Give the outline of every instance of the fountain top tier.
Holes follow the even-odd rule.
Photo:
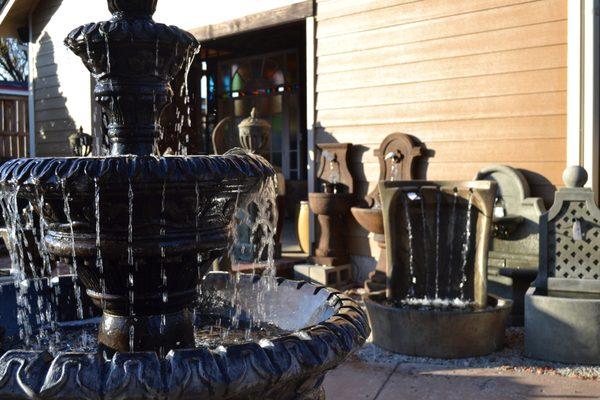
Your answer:
[[[80,57],[97,81],[94,91],[96,101],[100,103],[107,113],[109,121],[108,134],[111,144],[111,155],[129,154],[148,155],[152,153],[155,141],[162,131],[158,121],[165,107],[171,102],[173,94],[170,83],[186,64],[190,64],[199,46],[197,40],[190,34],[176,27],[154,22],[151,17],[156,8],[157,0],[108,0],[108,6],[113,15],[111,20],[103,22],[86,24],[72,31],[65,40],[67,47]]]

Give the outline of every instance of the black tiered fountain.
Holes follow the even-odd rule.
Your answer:
[[[15,320],[20,336],[0,343],[5,352],[0,359],[0,398],[25,399],[324,399],[321,386],[325,372],[335,367],[364,342],[369,333],[365,315],[354,302],[335,291],[301,282],[265,277],[208,272],[213,262],[231,247],[232,220],[237,207],[248,201],[260,201],[274,177],[272,166],[260,156],[234,150],[222,156],[158,156],[151,154],[161,131],[158,118],[174,96],[169,83],[194,55],[199,44],[189,33],[153,21],[157,0],[108,0],[112,20],[85,25],[73,31],[66,40],[67,45],[96,77],[95,99],[108,111],[111,154],[106,157],[17,159],[0,167],[1,201],[9,229],[14,276],[13,289],[0,291],[0,301],[5,310],[12,303],[12,312],[0,314],[0,326]],[[42,256],[41,265],[35,265],[23,252],[22,202],[28,203],[28,218],[38,221],[34,240]],[[98,343],[78,348],[69,342],[79,327],[92,324],[98,333]],[[103,311],[99,320],[85,320],[87,296]],[[70,275],[60,275],[53,261],[65,261],[73,267]],[[67,322],[61,301],[66,297],[76,310]],[[72,335],[58,334],[67,325]]]

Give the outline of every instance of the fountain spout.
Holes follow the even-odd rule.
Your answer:
[[[388,153],[387,153],[385,157],[384,158],[385,161],[390,160],[392,160],[390,177],[391,181],[395,181],[400,180],[399,174],[399,167],[401,163],[403,158],[402,154],[398,151],[392,151]]]
[[[398,162],[400,161],[400,157],[395,153],[397,152],[388,152],[384,158],[386,160],[392,159],[394,162]]]

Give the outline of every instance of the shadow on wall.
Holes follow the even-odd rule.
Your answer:
[[[60,156],[71,155],[67,137],[78,129],[74,120],[71,116],[66,103],[67,99],[63,95],[61,88],[61,83],[58,77],[58,66],[55,59],[56,55],[53,39],[47,32],[43,32],[44,26],[35,26],[35,29],[42,31],[41,36],[34,36],[34,40],[39,44],[35,62],[36,73],[33,82],[35,101],[35,110],[36,156]],[[52,0],[51,12],[45,11],[44,19],[49,20],[61,4],[63,0]],[[81,94],[86,100],[90,95],[89,86],[81,89]]]
[[[554,196],[557,189],[556,185],[555,185],[543,175],[537,172],[532,171],[524,169],[520,169],[516,168],[524,175],[526,179],[529,184],[531,192],[529,197],[538,197],[542,198],[547,209],[550,208],[554,201]]]

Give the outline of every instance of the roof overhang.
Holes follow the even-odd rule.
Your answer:
[[[274,9],[211,25],[204,26],[189,30],[200,42],[204,42],[212,40],[235,35],[244,32],[268,28],[276,26],[299,21],[315,15],[315,6],[314,0],[297,0],[299,1],[290,5]]]
[[[0,12],[0,36],[9,37],[19,37],[18,32],[19,28],[28,28],[28,17],[30,13],[35,7],[40,0],[7,0]]]

